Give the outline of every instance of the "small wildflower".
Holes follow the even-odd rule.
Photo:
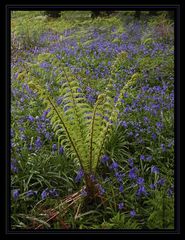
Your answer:
[[[164,185],[166,180],[163,178],[162,178],[158,180],[157,183],[158,184],[162,186]]]
[[[11,169],[12,173],[15,173],[13,174],[18,173],[18,169],[16,165],[16,162],[11,162]]]
[[[159,171],[158,167],[154,166],[152,166],[151,169],[151,173],[159,173]]]
[[[87,197],[87,191],[86,193],[85,189],[82,189],[81,194],[80,192],[81,196],[85,197],[86,195]]]
[[[144,184],[144,179],[140,177],[137,179],[137,183],[140,185]]]
[[[105,189],[99,184],[97,185],[99,190],[99,194],[102,195],[105,193]]]
[[[157,137],[158,136],[154,133],[153,132],[151,136],[154,141]]]
[[[48,195],[48,189],[46,188],[41,194],[41,196],[42,200],[46,199]]]
[[[131,210],[130,212],[130,216],[133,217],[137,216],[136,215],[136,214],[135,210]]]
[[[124,203],[122,202],[118,204],[119,211],[120,210],[124,208]]]
[[[59,154],[63,154],[64,152],[64,151],[63,147],[60,147],[59,152]]]
[[[173,186],[171,186],[167,191],[168,196],[171,197],[173,194]]]
[[[109,160],[109,156],[105,155],[103,155],[101,159],[102,164],[103,163],[105,163]]]
[[[137,175],[136,174],[136,170],[137,169],[133,168],[129,171],[129,178],[134,179],[135,179]]]
[[[81,180],[84,175],[83,170],[81,169],[77,172],[77,176],[75,178],[75,182],[77,182],[77,183],[81,181]]]
[[[29,197],[34,196],[32,195],[37,195],[37,191],[29,190],[30,191],[26,192],[26,196]]]
[[[49,195],[52,196],[56,197],[59,196],[58,191],[57,193],[56,189],[52,189],[50,190],[49,191]]]
[[[52,150],[55,151],[57,150],[57,144],[53,144],[52,146]]]
[[[156,189],[156,184],[150,184],[150,188],[153,190]]]
[[[127,128],[127,125],[126,121],[122,121],[121,123],[121,127],[122,126],[125,128]]]
[[[62,101],[62,97],[59,97],[57,100],[57,104],[60,105]]]
[[[34,120],[34,117],[32,116],[28,116],[28,120],[31,122],[35,121]]]
[[[151,161],[152,159],[152,155],[151,157],[150,155],[146,157],[147,162],[148,161]]]
[[[35,143],[37,149],[41,148],[42,144],[41,139],[40,137],[37,137],[37,139]]]
[[[165,145],[163,144],[161,144],[161,148],[164,153],[166,150]]]
[[[142,185],[140,185],[140,186],[136,194],[136,195],[140,196],[143,195],[147,195],[147,193],[145,187]]]
[[[113,162],[110,167],[110,169],[117,169],[119,166],[117,162]]]
[[[141,161],[145,160],[145,156],[144,155],[140,155],[140,160],[143,160]]]
[[[121,193],[125,190],[124,189],[123,185],[120,185],[119,190]]]
[[[124,173],[116,172],[115,173],[115,177],[116,177],[118,182],[122,182],[123,179],[122,178],[126,175]]]
[[[20,190],[19,189],[15,189],[14,191],[13,189],[13,197],[15,201],[17,200],[19,196],[19,192]]]
[[[128,160],[129,166],[132,167],[133,167],[134,163],[132,158],[131,158],[129,159]]]
[[[161,122],[157,122],[156,124],[157,128],[162,128],[162,123]]]

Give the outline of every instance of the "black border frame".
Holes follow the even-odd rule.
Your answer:
[[[49,4],[41,4],[36,5],[33,0],[33,4],[27,4],[29,5],[21,4],[5,4],[4,9],[3,15],[4,21],[3,23],[5,28],[4,32],[5,36],[4,47],[5,45],[4,54],[5,65],[4,67],[5,71],[4,73],[5,85],[4,92],[6,93],[5,98],[5,141],[6,145],[5,152],[5,163],[3,163],[3,167],[5,176],[5,187],[4,191],[5,193],[4,203],[5,208],[4,211],[5,217],[5,221],[3,225],[4,232],[6,235],[21,234],[58,234],[65,234],[69,235],[80,234],[111,234],[135,235],[139,234],[140,235],[144,234],[148,236],[152,234],[162,234],[163,236],[167,234],[178,235],[178,238],[182,232],[182,228],[180,228],[180,223],[182,223],[182,219],[180,220],[180,9],[181,11],[180,4],[163,4],[159,5],[158,3],[149,5],[147,4],[134,4],[136,5],[128,4],[106,4],[96,4],[86,5],[65,4],[61,5],[57,4],[47,5]],[[175,182],[175,190],[176,194],[175,203],[176,210],[175,219],[176,217],[175,226],[175,230],[114,230],[116,231],[108,230],[94,230],[96,231],[88,230],[83,231],[79,230],[33,230],[10,230],[8,223],[8,219],[10,212],[10,206],[8,206],[10,199],[10,194],[8,194],[8,189],[10,189],[9,175],[10,161],[10,149],[8,148],[10,140],[10,131],[8,132],[10,124],[10,114],[9,110],[11,107],[10,100],[10,90],[11,86],[10,77],[10,46],[10,11],[15,10],[45,10],[52,7],[52,9],[61,8],[61,10],[87,10],[98,9],[105,10],[109,9],[122,10],[133,10],[138,9],[143,11],[146,10],[151,9],[160,11],[164,10],[165,11],[171,10],[175,11],[175,80],[176,78],[175,87],[175,138],[176,140],[175,145],[176,159]]]

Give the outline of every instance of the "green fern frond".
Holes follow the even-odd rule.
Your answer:
[[[36,91],[46,107],[50,111],[47,116],[50,118],[53,130],[58,138],[58,142],[63,146],[67,156],[72,157],[76,160],[78,160],[85,174],[86,181],[89,181],[90,174],[95,174],[97,166],[105,148],[105,145],[112,135],[114,124],[117,122],[120,104],[125,92],[132,86],[134,85],[136,81],[140,76],[138,73],[135,73],[121,90],[118,100],[115,105],[112,93],[113,80],[110,78],[104,93],[99,95],[93,108],[86,102],[86,98],[80,89],[79,82],[70,71],[68,67],[64,66],[59,60],[55,60],[55,64],[57,68],[56,72],[57,76],[57,81],[61,83],[61,87],[59,89],[59,94],[62,98],[61,106],[57,105],[49,92],[44,86],[44,81],[38,77],[37,71],[39,68],[35,63],[33,68],[30,66],[32,74],[30,77],[29,87]],[[119,61],[126,58],[126,53],[124,52],[119,57]],[[44,55],[39,58],[43,59]],[[48,60],[48,55],[45,56]]]

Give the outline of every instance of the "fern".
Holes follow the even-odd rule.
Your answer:
[[[51,56],[50,60],[54,63],[57,68],[56,74],[59,76],[55,79],[63,83],[59,91],[60,96],[62,96],[62,108],[57,105],[48,90],[44,86],[41,79],[35,73],[39,71],[39,63],[45,59],[43,55],[37,59],[39,60],[38,64],[30,64],[31,68],[29,69],[31,81],[29,83],[29,87],[36,91],[43,102],[50,111],[47,116],[51,118],[52,127],[60,143],[64,147],[67,154],[73,158],[78,160],[84,172],[87,189],[94,195],[93,185],[90,176],[95,175],[97,166],[102,154],[104,151],[106,142],[109,140],[113,130],[113,126],[117,121],[119,110],[124,93],[134,84],[139,76],[137,73],[133,75],[123,88],[120,93],[118,100],[115,104],[111,94],[112,79],[110,79],[109,83],[104,93],[99,95],[93,109],[89,104],[87,104],[85,96],[82,93],[82,91],[79,92],[80,87],[78,82],[68,68],[63,65],[60,61]],[[47,61],[48,59],[48,53],[47,55]]]

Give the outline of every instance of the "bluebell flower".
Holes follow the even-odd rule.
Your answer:
[[[124,93],[124,98],[128,98],[128,93]]]
[[[128,135],[129,136],[133,136],[133,132],[129,132]]]
[[[62,97],[59,97],[57,100],[57,104],[60,105],[62,101]]]
[[[168,196],[171,197],[173,194],[173,186],[171,186],[167,191]]]
[[[144,184],[144,178],[138,177],[137,182],[137,184],[141,185]]]
[[[18,173],[17,162],[17,160],[16,159],[12,159],[11,164],[11,169],[12,173]]]
[[[126,121],[122,121],[121,123],[121,127],[122,126],[125,128],[127,128],[127,125]]]
[[[57,150],[57,144],[53,144],[52,146],[52,150],[55,151]]]
[[[131,179],[135,179],[137,176],[136,172],[136,168],[132,168],[129,172],[129,178]]]
[[[95,97],[89,94],[86,95],[88,96],[86,96],[89,103],[93,104],[93,102],[94,104],[96,100]]]
[[[119,190],[121,193],[125,190],[124,189],[123,185],[120,185]]]
[[[150,184],[150,188],[154,190],[155,188],[156,190],[156,184]]]
[[[44,121],[45,120],[47,115],[50,111],[50,109],[48,109],[44,111],[41,117],[41,120]]]
[[[133,217],[137,216],[136,215],[136,214],[135,210],[131,210],[130,212],[130,216]]]
[[[157,137],[158,136],[154,133],[153,132],[151,136],[154,141]]]
[[[165,145],[163,144],[161,144],[161,148],[164,153],[166,150]]]
[[[34,120],[34,117],[32,116],[28,116],[28,120],[31,122],[35,121]]]
[[[122,182],[123,178],[125,175],[126,174],[122,173],[116,171],[115,173],[115,177],[116,177],[118,182]]]
[[[20,190],[19,189],[15,189],[15,191],[14,189],[12,194],[15,201],[18,199]]]
[[[63,154],[64,152],[64,150],[62,146],[61,146],[59,150],[59,154]]]
[[[159,173],[159,171],[158,167],[154,166],[152,166],[151,169],[151,173]]]
[[[49,140],[50,138],[50,134],[51,133],[47,132],[46,131],[45,138]]]
[[[122,202],[118,204],[118,209],[120,210],[124,208],[124,203]]]
[[[141,161],[145,160],[145,156],[144,155],[140,155],[140,160],[143,160]]]
[[[15,137],[14,136],[14,131],[11,127],[11,138]]]
[[[117,162],[113,162],[110,167],[110,169],[117,169],[119,166]]]
[[[140,185],[138,190],[136,194],[137,195],[139,196],[143,195],[147,195],[147,193],[145,187],[142,185]]]
[[[130,167],[133,167],[134,165],[133,159],[131,158],[129,158],[128,161]]]
[[[47,69],[50,65],[48,62],[42,62],[40,65],[41,68]]]
[[[42,200],[46,199],[49,194],[48,192],[48,188],[46,188],[41,194],[41,196]]]
[[[76,177],[75,178],[75,182],[77,182],[77,183],[81,181],[81,180],[84,175],[84,173],[82,169],[80,169],[77,173]]]
[[[101,159],[102,164],[103,163],[105,163],[109,160],[109,156],[105,155],[103,155]]]
[[[99,194],[102,195],[105,193],[105,189],[99,184],[97,184],[98,190],[99,190]]]
[[[146,157],[147,162],[148,161],[151,161],[152,160],[152,156],[150,155]]]
[[[144,118],[144,122],[147,123],[149,122],[147,121],[149,121],[147,117],[145,116]]]
[[[86,88],[86,91],[91,92],[92,90],[88,85]]]
[[[161,122],[157,122],[156,124],[157,128],[161,129],[162,127],[162,123]]]
[[[37,137],[37,139],[35,143],[37,149],[40,149],[42,145],[41,138],[39,137]]]
[[[29,197],[36,195],[37,195],[37,191],[29,190],[30,191],[26,192],[26,196]]]
[[[53,189],[49,190],[49,195],[52,196],[56,197],[59,196],[59,195],[56,189]]]
[[[80,195],[84,197],[87,196],[87,193],[85,189],[83,188],[80,194],[82,194]]]
[[[157,183],[158,184],[162,186],[164,185],[166,180],[163,178],[162,178],[158,180]]]

